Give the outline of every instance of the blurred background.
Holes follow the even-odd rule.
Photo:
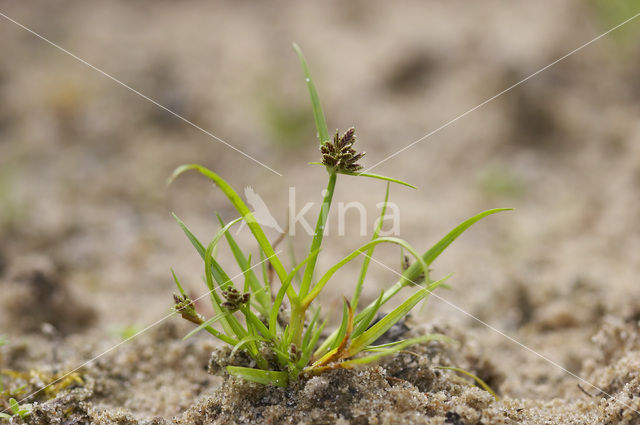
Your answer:
[[[409,1],[392,2],[355,0],[346,2],[152,1],[94,3],[80,2],[0,2],[0,12],[281,173],[273,173],[0,16],[0,331],[13,339],[42,332],[42,323],[51,323],[59,334],[91,345],[145,326],[167,314],[173,289],[171,266],[192,294],[202,293],[203,264],[169,214],[177,213],[203,240],[217,232],[216,210],[228,221],[236,216],[224,197],[201,176],[186,175],[167,187],[166,178],[183,162],[198,162],[216,171],[239,191],[251,185],[281,223],[286,222],[289,187],[295,187],[298,211],[307,202],[318,202],[327,177],[322,168],[306,164],[320,158],[307,91],[291,42],[298,42],[306,55],[331,129],[355,126],[365,167],[372,166],[640,11],[640,1]],[[438,295],[578,373],[596,325],[608,314],[634,315],[640,312],[640,120],[640,21],[636,19],[371,170],[411,182],[418,190],[393,185],[390,198],[400,209],[400,235],[422,252],[465,218],[492,207],[513,207],[516,211],[492,216],[465,233],[433,266],[435,278],[454,272],[451,289]],[[538,359],[442,301],[432,298],[413,319],[461,327],[506,368]],[[367,207],[370,232],[386,187],[382,181],[342,176],[337,184],[336,201],[361,201]],[[369,238],[360,236],[358,215],[352,210],[346,237],[330,235],[319,262],[322,271]],[[335,310],[357,280],[358,261],[330,282],[323,304]],[[372,263],[364,297],[367,302],[396,280],[393,273]],[[513,395],[530,394],[526,382],[515,372],[502,387]],[[376,259],[400,271],[400,254],[394,248],[376,250]],[[300,257],[311,239],[299,231],[293,244]],[[562,372],[542,362],[545,373],[564,383]],[[256,253],[245,228],[239,238]]]

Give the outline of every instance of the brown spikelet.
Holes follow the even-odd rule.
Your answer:
[[[322,156],[322,162],[325,166],[334,168],[338,173],[353,173],[357,172],[363,168],[358,162],[365,154],[364,152],[358,153],[353,148],[354,143],[356,142],[355,129],[352,127],[341,135],[336,131],[333,141],[327,141],[321,145],[320,149]]]

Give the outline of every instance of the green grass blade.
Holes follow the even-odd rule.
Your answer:
[[[176,215],[172,213],[173,217],[177,222],[205,263],[206,261],[206,249],[202,243],[198,239],[190,230]],[[230,281],[228,276],[217,262],[215,259],[211,258],[211,271],[216,282],[220,285],[227,284],[225,283]],[[210,256],[212,257],[213,248]],[[234,222],[228,223],[230,224]]]
[[[321,144],[329,140],[329,134],[325,118],[315,85],[311,76],[304,56],[299,46],[295,43],[293,43],[293,47],[297,54],[300,61],[305,78],[305,81],[309,91],[316,126]]]
[[[417,190],[417,187],[398,179],[381,175],[370,173],[359,173],[340,173],[346,175],[366,177],[382,180],[398,184],[412,188]]]
[[[204,261],[205,255],[205,248],[201,242],[198,239],[190,230],[180,219],[176,214],[172,212],[171,214],[182,229],[196,250]]]
[[[174,268],[170,268],[174,281],[179,291],[182,296],[186,296],[187,295],[180,283],[173,269]],[[0,345],[2,345],[2,338],[0,335]]]
[[[252,326],[256,330],[266,338],[271,338],[272,334],[264,323],[248,308],[245,310],[243,312],[247,321],[247,324]]]
[[[500,401],[498,396],[487,383],[477,376],[463,369],[455,367],[438,366],[437,368],[441,369],[454,371],[465,375],[475,380],[478,385],[493,396],[496,401]]]
[[[471,226],[483,218],[499,212],[513,210],[510,208],[499,208],[495,209],[491,209],[480,213],[464,221],[457,226],[444,237],[429,249],[422,257],[425,263],[429,265],[454,241]],[[421,272],[420,267],[414,263],[403,274],[403,280],[408,281],[416,280]]]
[[[258,369],[234,366],[227,366],[227,371],[232,375],[246,380],[255,382],[266,385],[271,385],[283,387],[287,386],[289,381],[287,372],[273,371],[269,371]]]
[[[319,213],[315,228],[311,246],[308,252],[318,252],[322,244],[326,222],[328,218],[330,208],[337,179],[337,175],[333,172],[329,177],[327,188],[324,195],[320,213]],[[312,281],[317,259],[317,254],[311,257],[305,269],[299,291],[299,297],[302,299],[307,296]]]
[[[382,237],[372,241],[368,242],[347,256],[328,270],[322,278],[318,282],[314,288],[303,301],[303,306],[305,302],[311,302],[319,293],[327,282],[337,270],[366,250],[371,246],[384,242],[390,242],[401,246],[413,255],[417,261],[415,264],[421,265],[423,272],[428,280],[428,267],[422,260],[421,256],[406,242],[399,238],[387,237]],[[334,343],[338,331],[334,331],[328,336],[314,354],[317,357],[321,356],[328,351],[330,346]],[[393,287],[384,292],[380,305],[383,305],[404,287],[397,282]],[[374,308],[376,301],[369,305],[355,317],[355,322],[358,326],[363,318],[367,317]]]
[[[348,349],[348,358],[354,355],[376,340],[396,323],[408,314],[415,305],[430,294],[431,291],[425,288],[418,291],[389,313],[359,336],[353,340]],[[446,276],[443,280],[449,279]]]
[[[241,270],[245,271],[245,277],[248,281],[251,291],[255,294],[256,300],[259,305],[259,312],[265,315],[267,315],[270,309],[270,288],[268,292],[263,291],[263,286],[259,281],[253,270],[248,265],[248,261],[230,232],[226,232],[225,235],[227,242]],[[221,225],[224,226],[224,223],[221,217],[217,213],[217,217]]]
[[[351,176],[359,176],[372,178],[398,184],[412,188],[417,190],[417,187],[410,184],[404,181],[398,179],[376,174],[370,173],[360,173],[356,172],[354,173],[340,172],[339,174]],[[320,165],[324,166],[323,162],[309,162],[308,165]]]
[[[267,264],[266,257],[263,250],[260,247],[259,249],[261,264],[262,280],[263,278],[264,286],[265,288],[269,288],[270,284],[268,274],[268,268]]]
[[[394,347],[407,341],[408,340],[401,340],[375,346],[369,346],[365,347],[362,351],[373,352],[378,352],[386,350],[388,348]],[[428,337],[427,341],[435,340],[452,343],[456,341],[444,335],[440,334],[431,334],[426,337]]]
[[[319,317],[320,312],[320,308],[318,308],[315,312],[308,326],[304,336],[303,338],[302,347],[303,351],[307,346],[308,348],[309,342],[310,342],[313,335],[316,324]]]
[[[245,221],[250,229],[254,237],[267,256],[280,280],[284,282],[287,274],[281,262],[277,256],[271,244],[264,233],[264,232],[249,209],[232,187],[222,178],[212,171],[202,166],[195,164],[187,164],[179,167],[175,170],[169,180],[169,182],[173,181],[176,177],[185,172],[191,170],[195,170],[212,180],[225,195]]]
[[[382,358],[396,353],[410,346],[435,340],[449,341],[450,339],[442,335],[435,334],[431,335],[427,335],[419,337],[407,339],[393,344],[386,348],[379,349],[375,354],[345,361],[340,364],[344,367],[351,367],[351,366],[367,364],[374,362]]]
[[[287,248],[289,255],[289,257],[292,267],[298,263],[296,258],[295,251],[292,240],[290,234],[287,238]],[[294,280],[299,284],[301,283],[301,277],[298,269],[294,276]]]
[[[367,251],[366,255],[363,260],[360,273],[351,302],[354,311],[356,311],[364,282],[372,256],[376,247],[372,245]],[[375,240],[378,237],[382,227],[387,208],[390,190],[390,183],[387,183],[385,197],[379,218],[371,240]]]
[[[275,337],[277,333],[277,320],[279,312],[280,306],[281,306],[286,292],[289,288],[292,281],[289,278],[281,287],[276,296],[274,300],[274,303],[271,309],[269,323],[269,327],[272,337]]]
[[[313,333],[312,337],[309,343],[306,347],[309,347],[303,350],[303,354],[298,364],[299,369],[305,367],[310,361],[313,354],[313,351],[321,336],[325,326],[327,322],[326,319]]]
[[[451,231],[430,249],[422,255],[422,259],[428,266],[454,241],[465,231],[474,224],[483,218],[499,212],[513,210],[510,208],[498,208],[482,212],[468,219],[461,223]],[[404,286],[417,284],[416,280],[422,272],[420,264],[416,262],[403,272],[402,277],[397,283],[385,291],[382,301],[383,305],[400,291]],[[374,306],[375,302],[372,302],[355,317],[356,325],[367,315]],[[316,352],[316,356],[319,351],[326,348],[327,342],[335,338],[335,332],[330,335]]]
[[[277,319],[280,307],[283,301],[285,293],[290,285],[294,277],[302,267],[306,265],[308,261],[310,261],[312,257],[317,255],[320,250],[315,250],[309,254],[306,258],[295,267],[288,276],[285,283],[281,287],[276,296],[273,304],[271,308],[269,324],[269,328],[271,333],[274,338],[276,334],[277,324]]]
[[[266,341],[265,339],[259,336],[255,335],[249,335],[244,338],[237,343],[232,350],[232,351],[229,357],[233,357],[233,356],[238,350],[242,348],[242,346],[252,342],[262,341]]]
[[[223,312],[219,313],[212,317],[208,319],[188,333],[187,335],[183,337],[183,340],[190,338],[197,333],[206,328],[211,326],[211,325],[229,315],[228,310]],[[229,343],[231,341],[224,341]],[[234,342],[238,342],[235,339]]]
[[[206,282],[210,293],[215,314],[223,313],[226,310],[221,307],[221,300],[214,285],[212,277],[212,264],[214,260],[211,255],[213,248],[217,242],[215,238],[209,245],[205,253],[205,274]],[[247,332],[233,315],[231,314],[223,317],[220,321],[227,334],[234,334],[238,340],[246,336]],[[219,288],[223,290],[232,284],[229,278],[218,285]]]
[[[309,305],[319,294],[329,280],[338,270],[358,256],[366,252],[371,247],[381,243],[392,243],[403,247],[414,256],[418,264],[422,266],[423,273],[428,277],[428,268],[422,259],[419,253],[405,241],[401,239],[393,237],[380,237],[363,245],[345,257],[328,270],[318,281],[314,287],[302,301],[302,305]]]
[[[243,292],[246,293],[250,291],[251,290],[250,273],[252,271],[251,264],[251,254],[249,254],[245,263],[245,267],[243,269],[242,267],[244,277],[245,277]],[[262,287],[258,286],[257,290],[261,292],[262,292]]]
[[[373,308],[369,309],[366,313],[357,324],[353,333],[353,338],[354,338],[362,334],[369,326],[372,321],[375,317],[379,309],[382,304],[382,300],[384,293],[382,290],[380,296],[376,300],[373,306]]]
[[[347,329],[349,321],[349,310],[347,300],[346,302],[346,298],[343,303],[343,314],[340,327],[338,329],[338,334],[336,339],[334,343],[331,347],[332,350],[336,348],[340,345],[347,333]]]

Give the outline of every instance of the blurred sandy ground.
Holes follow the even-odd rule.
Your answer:
[[[193,294],[201,293],[202,264],[168,213],[175,210],[204,240],[216,231],[215,210],[228,220],[235,217],[227,203],[202,177],[186,176],[167,188],[165,178],[182,162],[199,162],[219,172],[238,190],[250,185],[262,196],[279,220],[285,222],[288,187],[296,187],[298,205],[317,200],[327,178],[322,170],[305,163],[319,159],[307,94],[291,42],[296,41],[304,49],[321,96],[330,128],[357,127],[359,148],[368,151],[363,165],[371,166],[639,11],[638,2],[552,1],[251,2],[151,1],[95,3],[0,2],[0,11],[282,173],[278,176],[214,140],[5,19],[0,20],[0,247],[6,276],[18,260],[35,255],[49,257],[80,302],[96,305],[98,326],[86,331],[88,340],[103,338],[109,327],[149,323],[167,313],[173,286],[168,268],[172,265]],[[451,247],[434,266],[434,277],[453,272],[453,290],[439,295],[577,371],[595,325],[604,314],[638,311],[640,262],[640,83],[639,22],[633,22],[372,170],[415,183],[419,191],[393,186],[391,198],[401,209],[401,235],[422,252],[464,218],[490,207],[516,207],[516,212],[494,216],[477,225]],[[418,316],[468,326],[505,368],[534,360],[531,355],[443,303],[432,298]],[[340,178],[337,201],[361,200],[368,207],[370,230],[385,186],[376,180]],[[325,268],[366,239],[358,236],[356,215],[346,237],[329,237],[320,265]],[[355,267],[338,275],[325,299],[330,308],[356,279]],[[370,299],[396,278],[373,263],[366,298]],[[397,270],[400,262],[397,250],[379,249],[377,258]],[[0,311],[1,332],[20,333],[20,329],[5,329],[12,319]],[[295,241],[300,253],[309,240]],[[513,394],[528,388],[520,382]],[[550,374],[562,375],[545,364]]]

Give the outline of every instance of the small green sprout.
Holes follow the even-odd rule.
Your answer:
[[[355,131],[352,127],[341,135],[337,133],[331,142],[318,94],[301,50],[294,45],[301,63],[311,102],[322,154],[321,163],[328,174],[328,181],[309,250],[306,257],[288,270],[253,214],[235,190],[218,174],[200,165],[190,164],[177,167],[169,181],[187,171],[194,170],[208,178],[223,192],[241,217],[226,224],[218,217],[221,227],[208,245],[203,244],[178,217],[174,217],[204,262],[204,278],[213,310],[212,317],[206,318],[196,311],[196,306],[185,292],[176,275],[171,271],[180,295],[174,295],[174,311],[198,326],[184,338],[204,330],[233,347],[233,352],[241,350],[251,358],[256,367],[227,366],[227,370],[231,375],[263,384],[287,386],[302,376],[312,376],[334,368],[348,368],[373,362],[402,350],[411,345],[434,340],[449,340],[445,336],[434,334],[375,346],[377,340],[403,318],[435,289],[444,285],[449,276],[435,281],[430,278],[429,267],[446,248],[467,229],[482,218],[507,209],[494,209],[483,212],[461,223],[422,255],[406,241],[395,237],[381,237],[380,232],[389,197],[389,187],[392,182],[414,188],[401,180],[375,174],[359,172],[362,167],[358,162],[365,154],[354,151]],[[322,249],[324,232],[339,174],[373,178],[388,181],[381,215],[371,240],[353,251],[315,279],[317,258]],[[377,298],[359,311],[360,296],[375,247],[383,243],[396,245],[415,259],[411,264],[407,261],[401,277],[394,285],[381,292]],[[351,300],[344,299],[341,324],[331,332],[324,331],[328,321],[321,316],[321,309],[314,302],[325,286],[337,271],[360,256],[364,258]],[[251,266],[251,256],[241,249],[229,231],[232,226],[241,220],[245,222],[258,245],[260,262]],[[243,282],[235,282],[215,258],[214,251],[224,236],[241,271]],[[404,288],[415,288],[414,292],[379,320],[379,314],[382,308]],[[286,297],[289,313],[282,314]],[[262,273],[255,273],[258,266],[262,269]]]
[[[24,404],[20,405],[13,397],[9,401],[10,405],[10,409],[13,415],[8,414],[0,412],[0,418],[10,419],[14,415],[18,415],[20,418],[25,419],[31,414],[32,406],[31,404]]]

